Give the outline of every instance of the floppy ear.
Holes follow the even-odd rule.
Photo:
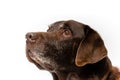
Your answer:
[[[87,64],[91,64],[95,63],[99,61],[105,57],[107,56],[107,51],[104,45],[104,42],[103,41],[97,32],[92,29],[88,26],[85,26],[84,31],[85,31],[85,35],[84,39],[80,42],[77,52],[76,56],[75,61],[76,66],[83,66]]]

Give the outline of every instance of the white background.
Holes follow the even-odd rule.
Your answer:
[[[111,60],[113,65],[120,67],[120,4],[119,0],[0,0],[0,80],[52,80],[52,78],[50,74],[46,71],[41,71],[35,67],[36,66],[28,62],[25,55],[25,35],[27,32],[36,31],[46,31],[47,29],[47,25],[48,25],[56,21],[73,19],[84,23],[89,25],[93,28],[98,31],[98,32],[102,37],[104,41],[108,51],[108,56],[109,56]]]

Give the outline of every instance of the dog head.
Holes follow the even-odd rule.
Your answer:
[[[60,21],[56,22],[49,26],[49,30],[48,28],[47,32],[31,32],[26,34],[26,39],[27,37],[26,44],[26,54],[29,60],[34,63],[40,68],[50,70],[48,71],[65,70],[71,69],[74,67],[81,67],[86,65],[87,64],[93,64],[101,60],[105,57],[107,56],[107,51],[104,45],[104,43],[99,34],[94,30],[87,25],[81,23],[73,20],[68,20],[70,21]]]

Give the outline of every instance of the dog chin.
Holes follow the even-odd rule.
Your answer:
[[[42,57],[39,56],[38,58],[38,55],[36,53],[32,52],[29,50],[28,53],[30,57],[30,58],[40,65],[45,69],[48,71],[53,72],[54,72],[55,68],[55,65],[54,67],[53,62],[49,62],[52,60]],[[40,54],[42,54],[41,52]]]
[[[41,61],[42,64],[40,65],[45,68],[44,69],[48,70],[46,71],[54,72],[55,68],[55,66],[53,62],[52,63],[50,59],[41,57],[41,58],[38,59]]]
[[[45,63],[44,64],[44,68],[49,71],[52,72],[56,71],[55,70],[55,69],[51,64]]]
[[[52,62],[51,64],[51,62],[47,60],[46,62],[46,60],[41,58],[41,59],[38,60],[42,63],[40,65],[46,70],[52,72],[56,71],[55,70],[55,66],[54,66]]]
[[[41,65],[41,61],[35,56],[37,56],[33,51],[32,53],[29,49],[27,53],[31,59],[40,65]]]

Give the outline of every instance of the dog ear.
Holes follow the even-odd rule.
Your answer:
[[[84,31],[85,35],[84,39],[80,42],[77,52],[76,56],[75,61],[76,66],[83,66],[87,64],[91,64],[95,63],[99,61],[105,57],[107,56],[107,51],[104,45],[104,42],[103,41],[97,32],[92,29],[88,26],[85,26]]]

